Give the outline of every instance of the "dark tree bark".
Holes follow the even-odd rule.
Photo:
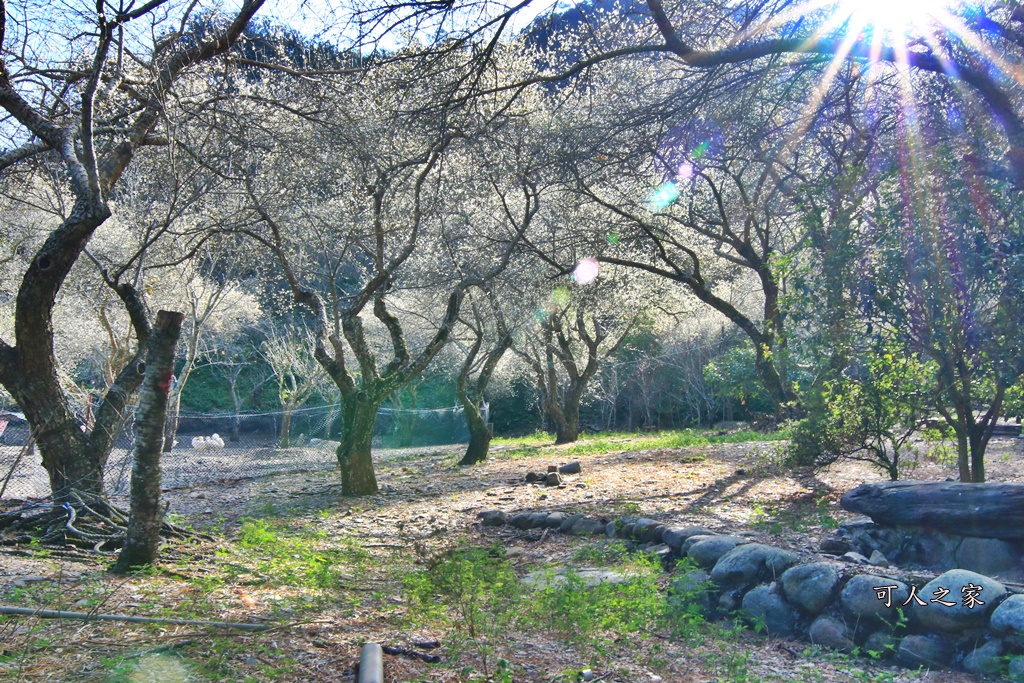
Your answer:
[[[140,147],[158,142],[152,134],[160,121],[167,93],[178,77],[195,64],[209,60],[230,50],[264,0],[245,0],[234,19],[209,41],[187,44],[169,40],[155,63],[152,82],[134,85],[130,95],[137,98],[104,155],[99,155],[94,124],[102,74],[111,75],[110,86],[116,87],[124,74],[112,67],[120,24],[142,17],[158,5],[153,3],[109,20],[100,10],[92,33],[97,49],[83,76],[75,77],[74,84],[57,82],[55,90],[77,94],[78,120],[50,120],[46,111],[37,108],[24,98],[11,76],[5,59],[19,51],[6,52],[0,62],[0,106],[11,116],[11,125],[19,125],[34,136],[33,149],[53,151],[64,165],[75,201],[67,218],[51,232],[25,272],[15,302],[15,345],[0,340],[0,380],[19,404],[38,435],[37,441],[55,503],[70,503],[81,497],[104,509],[103,469],[125,417],[125,408],[142,379],[139,369],[148,339],[149,325],[140,294],[132,287],[104,274],[108,284],[116,290],[129,316],[139,343],[135,356],[123,368],[105,394],[91,432],[84,434],[60,385],[53,341],[52,316],[55,301],[70,271],[87,246],[97,228],[111,215],[106,198]],[[6,15],[0,3],[0,44],[4,44]],[[28,156],[10,153],[2,159],[6,167]]]
[[[483,345],[484,335],[484,319],[478,305],[474,302],[472,309],[474,316],[474,323],[466,325],[475,333],[474,343],[467,354],[456,383],[456,392],[465,414],[470,437],[466,452],[458,464],[462,467],[482,462],[487,458],[493,433],[480,409],[481,402],[485,399],[485,393],[497,365],[512,345],[512,336],[505,323],[504,316],[492,297],[491,302],[494,315],[497,341],[484,355],[483,364],[475,380],[471,381],[470,376],[473,371]]]
[[[139,414],[136,430],[136,447],[132,472],[130,514],[125,544],[112,571],[125,572],[131,569],[153,564],[157,560],[162,517],[160,506],[161,476],[160,461],[163,448],[169,394],[173,380],[175,352],[182,325],[183,313],[159,310],[148,347]]]
[[[342,480],[342,490],[344,495],[373,495],[379,491],[372,459],[372,440],[377,414],[382,400],[373,398],[360,391],[343,401],[343,426],[342,439],[336,452]]]

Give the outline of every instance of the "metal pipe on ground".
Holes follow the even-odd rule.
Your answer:
[[[357,683],[384,683],[383,668],[382,650],[380,645],[376,643],[366,643],[362,648],[360,657],[359,672]]]

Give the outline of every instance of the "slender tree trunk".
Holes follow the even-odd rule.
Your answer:
[[[169,400],[165,430],[163,452],[170,452],[173,450],[179,423],[181,392],[180,386],[172,390],[172,395]]]
[[[160,508],[161,477],[160,460],[164,442],[164,434],[169,392],[173,381],[173,366],[176,347],[182,325],[183,313],[160,310],[149,342],[136,435],[136,447],[132,473],[130,514],[126,540],[113,571],[124,572],[134,567],[149,565],[156,561],[159,547],[159,534],[162,523]]]
[[[371,495],[378,493],[371,452],[373,433],[380,402],[368,398],[359,391],[354,396],[344,401],[342,441],[336,451],[342,478],[342,495],[351,496]]]
[[[290,433],[293,410],[291,404],[285,404],[283,408],[280,435],[279,447],[283,449],[290,447]]]

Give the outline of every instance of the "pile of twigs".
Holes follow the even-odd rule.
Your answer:
[[[100,497],[71,491],[64,502],[56,503],[49,499],[24,503],[12,509],[0,512],[0,545],[16,545],[38,543],[45,545],[74,546],[98,552],[120,548],[123,544],[127,533],[128,513],[115,507]],[[177,527],[165,521],[162,525],[161,536],[166,538],[214,540],[209,536]]]

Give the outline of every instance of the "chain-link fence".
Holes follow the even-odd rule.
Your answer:
[[[288,414],[281,412],[238,414],[180,414],[174,448],[162,456],[162,479],[164,489],[183,488],[206,482],[251,478],[273,474],[331,468],[335,466],[341,420],[340,406],[300,408]],[[423,410],[382,408],[379,414],[373,440],[374,451],[462,443],[469,439],[462,408]],[[6,413],[6,426],[0,434],[0,485],[6,482],[3,498],[45,498],[49,493],[49,481],[36,449],[30,445],[31,427],[15,413]],[[126,495],[129,491],[134,440],[134,416],[130,416],[116,441],[105,470],[107,492],[111,495]]]

